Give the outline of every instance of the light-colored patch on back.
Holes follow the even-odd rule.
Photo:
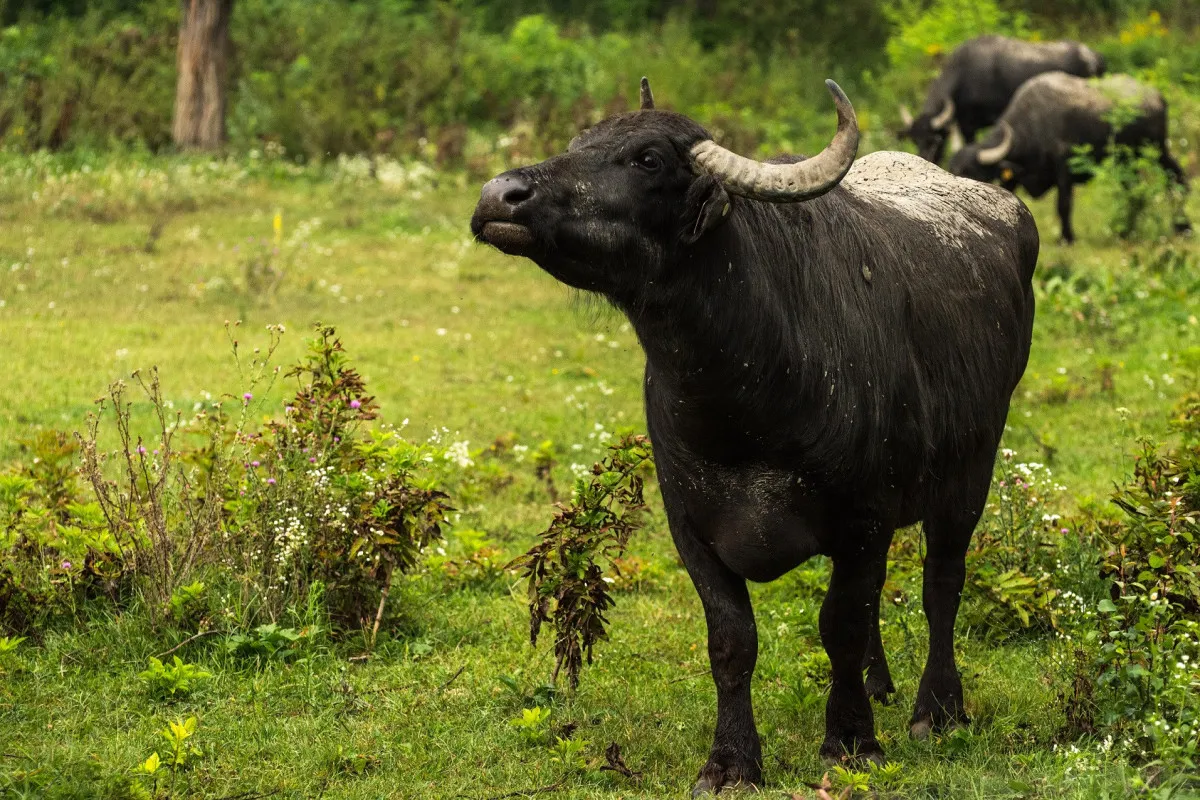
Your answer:
[[[858,196],[873,203],[888,206],[909,219],[925,224],[941,242],[961,249],[967,236],[982,239],[995,236],[1000,228],[1015,228],[1020,220],[1020,203],[1011,193],[989,184],[954,176],[916,155],[899,152],[880,151],[868,155],[856,161],[840,185]]]
[[[1042,74],[1030,79],[1019,89],[1010,107],[1030,106],[1039,107],[1048,104],[1058,108],[1066,106],[1081,109],[1102,116],[1113,108],[1114,104],[1138,106],[1149,112],[1162,107],[1162,96],[1154,89],[1127,75],[1117,74],[1087,79],[1057,71]]]

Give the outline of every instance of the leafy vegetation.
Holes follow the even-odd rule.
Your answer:
[[[561,506],[540,542],[512,563],[528,582],[531,644],[536,644],[543,623],[550,623],[555,630],[555,679],[564,667],[572,689],[577,687],[584,660],[591,664],[594,644],[606,637],[607,620],[605,613],[615,604],[606,586],[614,580],[599,562],[606,561],[610,571],[620,572],[617,566],[645,512],[644,480],[639,471],[651,462],[650,441],[644,436],[628,436],[610,447],[609,455],[591,469],[591,476],[577,477],[570,506]]]
[[[149,595],[128,559],[112,579],[51,583],[56,593],[35,619],[6,619],[3,636],[27,638],[0,658],[0,718],[17,759],[0,762],[0,791],[59,796],[82,784],[104,797],[143,791],[220,797],[254,790],[369,797],[394,792],[495,795],[561,783],[563,797],[661,796],[683,791],[707,749],[712,706],[701,608],[673,552],[648,464],[625,473],[608,447],[640,419],[637,345],[619,317],[573,310],[552,280],[526,264],[464,245],[462,225],[474,200],[473,185],[446,172],[433,184],[392,184],[340,165],[280,168],[273,162],[93,162],[88,173],[60,157],[37,156],[27,178],[9,161],[9,186],[21,185],[21,220],[8,224],[19,268],[0,277],[0,331],[41,357],[20,359],[0,380],[0,449],[21,485],[19,509],[2,530],[62,533],[95,495],[72,471],[81,454],[73,437],[45,433],[63,427],[83,428],[95,389],[155,363],[168,427],[183,412],[172,446],[197,487],[224,468],[221,527],[190,577],[164,595]],[[1175,586],[1187,550],[1163,538],[1169,500],[1134,482],[1138,436],[1166,443],[1158,452],[1176,464],[1195,435],[1197,255],[1194,243],[1123,245],[1103,232],[1104,193],[1079,192],[1079,247],[1046,246],[1036,285],[1040,313],[1032,362],[1014,403],[993,494],[973,554],[960,645],[973,728],[928,744],[903,735],[923,656],[919,534],[897,535],[882,625],[900,698],[877,712],[890,772],[829,774],[830,796],[863,783],[887,797],[1011,793],[1013,784],[1077,798],[1181,786],[1188,772],[1192,669],[1183,610],[1153,606],[1137,586],[1114,596],[1116,572],[1101,578],[1105,555],[1124,546],[1133,583]],[[756,692],[771,785],[811,796],[823,773],[815,758],[828,670],[816,626],[827,566],[819,559],[755,591],[761,647]],[[323,514],[325,498],[358,497],[351,480],[362,474],[403,476],[404,498],[444,491],[440,537],[385,548],[398,565],[378,629],[374,628],[386,574],[298,553],[283,574],[302,582],[276,591],[244,547],[289,501]],[[573,641],[584,670],[576,691],[548,685],[558,661],[554,646],[528,647],[529,584],[507,563],[541,545],[547,526],[575,543],[577,572],[546,572],[587,599],[587,558],[594,559],[607,600],[589,668],[582,638]],[[171,213],[152,254],[142,247],[163,206],[96,195],[97,223],[74,209],[110,175],[170,173],[198,205]],[[259,303],[243,291],[240,247],[251,237],[273,239],[278,215],[285,243],[302,224],[310,231],[271,303]],[[127,392],[131,449],[161,445],[160,413],[141,390]],[[148,657],[212,674],[171,695],[172,678],[148,705]],[[640,527],[608,558],[623,512],[602,481],[629,491],[642,479]],[[193,715],[202,752],[175,770],[162,730]],[[98,452],[123,455],[111,409],[96,434]],[[43,572],[61,553],[48,545],[14,562]],[[1106,501],[1117,479],[1130,506],[1156,510],[1142,519]],[[355,539],[315,527],[307,530],[345,552]],[[327,489],[316,488],[311,458],[334,466]],[[1040,222],[1053,221],[1052,200],[1032,205]],[[109,529],[92,509],[89,540]],[[31,196],[53,185],[59,207]],[[545,608],[556,640],[554,592]],[[614,743],[627,775],[608,763]]]
[[[684,793],[710,742],[713,701],[702,609],[669,541],[646,441],[624,435],[640,426],[640,351],[630,327],[609,311],[571,305],[557,283],[527,263],[470,246],[465,229],[480,175],[562,143],[580,124],[632,100],[635,78],[649,71],[661,102],[692,113],[738,148],[807,148],[828,134],[828,103],[813,76],[830,55],[799,37],[756,52],[730,30],[757,5],[673,15],[614,0],[584,12],[566,2],[543,8],[458,4],[385,15],[370,4],[240,3],[231,153],[211,159],[94,150],[115,141],[153,148],[170,115],[155,71],[171,72],[174,4],[94,3],[46,21],[47,2],[4,5],[16,26],[3,53],[6,152],[0,155],[0,332],[11,351],[0,386],[0,797],[472,796],[661,797]],[[987,512],[972,551],[959,640],[971,727],[921,743],[906,737],[909,709],[924,660],[920,532],[897,535],[881,613],[898,700],[875,710],[889,765],[863,772],[816,762],[829,670],[817,629],[828,564],[817,558],[772,584],[753,587],[761,645],[754,689],[770,790],[805,797],[1171,797],[1195,792],[1200,681],[1194,564],[1200,431],[1200,253],[1191,239],[1160,240],[1166,199],[1152,192],[1134,235],[1122,240],[1111,221],[1124,212],[1106,176],[1077,192],[1078,247],[1043,243],[1034,352],[1013,404]],[[1177,140],[1200,141],[1188,9],[1117,8],[1091,0],[965,6],[946,1],[897,8],[892,49],[863,54],[850,70],[869,148],[894,144],[886,127],[898,92],[911,100],[943,50],[984,24],[1046,36],[1075,10],[1120,18],[1095,40],[1112,65],[1164,85]],[[51,141],[64,86],[79,91],[63,142]],[[553,632],[553,646],[529,647],[528,613]],[[1054,230],[1053,199],[1030,203],[1043,230]],[[775,31],[798,5],[785,3],[761,18]],[[898,65],[877,79],[859,70],[880,67],[894,49]]]

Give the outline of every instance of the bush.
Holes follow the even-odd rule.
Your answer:
[[[1200,567],[1195,556],[1200,545],[1200,450],[1185,449],[1175,454],[1163,454],[1155,444],[1143,441],[1143,449],[1137,461],[1132,481],[1119,489],[1113,501],[1125,514],[1119,523],[1100,526],[1101,540],[1106,544],[1101,573],[1113,582],[1113,599],[1132,593],[1161,597],[1182,614],[1200,619]]]
[[[151,698],[157,700],[171,700],[189,695],[197,686],[211,678],[212,674],[175,656],[170,664],[166,664],[157,657],[149,658],[148,669],[138,674]]]
[[[578,130],[613,112],[631,108],[639,76],[649,73],[666,105],[709,122],[725,143],[740,149],[813,149],[825,145],[833,118],[819,75],[854,81],[862,64],[877,64],[886,28],[873,0],[853,0],[862,11],[852,25],[847,12],[811,2],[762,3],[694,13],[685,8],[628,10],[617,16],[640,24],[607,23],[595,32],[577,25],[582,13],[536,14],[530,9],[414,4],[399,1],[310,3],[299,0],[248,0],[238,3],[231,27],[234,42],[227,124],[231,145],[240,150],[280,149],[296,158],[319,161],[341,153],[417,157],[442,164],[485,163],[494,155],[523,160],[562,148]],[[152,0],[132,11],[105,7],[73,19],[29,16],[6,32],[7,46],[0,49],[0,143],[12,150],[125,147],[158,150],[170,147],[178,11],[175,2]]]
[[[993,498],[986,508],[967,555],[967,583],[972,589],[966,597],[963,618],[968,625],[988,638],[1004,638],[1024,631],[1047,632],[1057,628],[1060,590],[1051,579],[1052,574],[1062,572],[1067,549],[1063,541],[1067,533],[1054,509],[1055,498],[1065,489],[1052,479],[1051,470],[1037,462],[1018,462],[1014,451],[1005,448],[998,457],[993,489]]]
[[[273,623],[287,607],[302,603],[316,584],[324,586],[326,603],[335,622],[343,626],[364,626],[377,633],[395,575],[413,570],[424,547],[439,537],[449,508],[447,495],[435,486],[427,468],[435,459],[435,448],[408,443],[395,431],[365,433],[360,426],[376,418],[378,408],[357,371],[351,367],[333,328],[318,326],[307,357],[286,375],[298,379],[296,394],[285,404],[283,421],[270,422],[261,433],[237,433],[245,455],[230,486],[227,520],[221,547],[223,561],[232,568],[239,581],[244,620],[260,613]]]
[[[254,391],[245,391],[232,402],[217,401],[187,420],[164,399],[156,372],[147,381],[133,375],[152,414],[155,435],[149,441],[136,434],[124,383],[114,383],[84,435],[48,434],[33,442],[31,465],[0,477],[0,626],[25,633],[95,597],[122,599],[130,586],[139,587],[153,621],[188,628],[259,626],[233,643],[235,653],[284,652],[292,630],[276,624],[287,609],[300,609],[307,637],[323,606],[341,629],[366,628],[370,644],[379,630],[394,578],[419,566],[425,546],[439,537],[449,508],[447,495],[436,486],[436,470],[454,461],[469,463],[467,455],[432,444],[410,444],[395,430],[369,431],[363,426],[377,417],[377,407],[331,327],[318,326],[307,357],[285,375],[298,382],[280,417],[253,430]],[[280,368],[268,365],[284,330],[270,325],[270,345],[242,367],[253,389],[273,379]],[[96,502],[84,503],[76,477],[79,468],[87,478]],[[200,439],[195,446],[180,445],[180,432]],[[99,443],[114,439],[117,448],[105,451]],[[236,359],[239,345],[228,330]]]
[[[108,397],[97,401],[98,411],[89,415],[87,434],[76,434],[81,446],[81,470],[91,487],[107,528],[123,558],[132,563],[152,618],[157,621],[169,612],[176,590],[190,582],[222,524],[221,488],[228,475],[228,460],[217,446],[220,433],[213,430],[208,449],[215,455],[204,470],[188,463],[173,441],[183,418],[163,396],[156,368],[147,382],[137,371],[132,376],[153,412],[156,435],[148,442],[134,432],[130,401],[126,399],[126,385],[122,380],[110,385]],[[99,445],[109,412],[119,445],[115,451],[103,451]]]
[[[1187,447],[1169,454],[1152,444],[1144,443],[1132,479],[1116,491],[1113,501],[1123,514],[1119,518],[1095,523],[1091,533],[1102,550],[1101,571],[1111,582],[1111,595],[1101,601],[1084,637],[1093,653],[1089,672],[1075,680],[1096,688],[1072,693],[1076,702],[1068,708],[1068,716],[1083,723],[1080,727],[1103,726],[1132,752],[1157,759],[1170,770],[1195,769],[1200,761],[1200,571],[1194,555],[1200,535],[1200,448]],[[1087,670],[1086,661],[1075,672]]]
[[[98,598],[117,598],[127,589],[133,566],[106,525],[98,505],[86,501],[77,480],[76,460],[79,447],[66,433],[46,431],[25,444],[27,465],[0,475],[0,630],[28,633],[42,628],[56,619],[72,616],[80,605]]]
[[[1184,223],[1183,206],[1185,195],[1159,163],[1160,151],[1152,146],[1133,148],[1110,139],[1104,159],[1096,163],[1089,147],[1081,147],[1071,161],[1072,168],[1079,173],[1096,177],[1108,194],[1108,227],[1113,234],[1123,240],[1142,238],[1152,240],[1168,234]],[[1104,118],[1115,131],[1129,125],[1141,115],[1140,106],[1123,98],[1114,98],[1117,102]]]
[[[555,679],[564,668],[572,689],[577,686],[585,657],[590,665],[594,645],[607,637],[607,612],[614,604],[607,585],[614,579],[605,575],[605,562],[611,572],[624,552],[632,533],[640,526],[645,509],[641,471],[652,463],[649,440],[642,436],[628,436],[609,447],[609,454],[592,468],[591,475],[577,477],[571,505],[562,505],[540,542],[512,563],[528,581],[531,644],[536,644],[542,625],[548,623],[555,629]]]

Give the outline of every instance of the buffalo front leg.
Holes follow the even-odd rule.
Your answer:
[[[710,666],[717,693],[717,720],[712,748],[707,763],[701,768],[692,796],[719,792],[723,787],[761,785],[762,756],[759,737],[754,720],[751,697],[751,681],[756,664],[758,643],[755,619],[745,580],[731,571],[705,546],[694,538],[690,530],[678,530],[672,523],[672,531],[679,553],[703,604],[707,625]]]
[[[821,638],[831,663],[832,681],[826,708],[826,736],[819,752],[823,760],[840,761],[848,758],[883,763],[883,751],[875,737],[873,713],[863,679],[863,668],[872,636],[877,634],[877,616],[879,597],[886,568],[887,537],[868,535],[864,549],[834,557],[830,586],[821,610],[819,623]]]
[[[1188,193],[1188,185],[1185,173],[1179,164],[1166,150],[1165,143],[1159,159],[1160,165],[1168,174],[1174,185],[1173,195],[1175,202],[1173,225],[1176,233],[1187,233],[1191,231],[1192,227],[1185,213],[1185,206]]]
[[[1060,218],[1061,236],[1064,243],[1073,245],[1075,238],[1072,223],[1073,197],[1073,188],[1074,182],[1073,177],[1068,166],[1063,165],[1058,168],[1057,181],[1057,211]]]

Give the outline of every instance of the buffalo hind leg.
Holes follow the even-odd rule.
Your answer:
[[[992,473],[992,463],[988,460],[967,473],[962,482],[941,497],[942,510],[925,519],[924,528],[927,541],[927,552],[923,573],[923,606],[929,626],[929,652],[916,699],[910,731],[914,738],[925,738],[930,732],[970,723],[965,712],[962,685],[954,654],[954,629],[965,580],[965,556],[976,525],[985,506]]]
[[[883,763],[883,751],[875,736],[873,713],[863,679],[863,668],[873,630],[877,636],[877,617],[878,599],[886,569],[886,558],[890,535],[882,535],[878,529],[866,528],[856,537],[845,537],[862,545],[852,551],[834,554],[830,585],[820,613],[819,625],[821,638],[831,663],[832,681],[826,708],[826,737],[820,749],[821,758],[831,761],[841,761],[847,758]]]
[[[671,528],[677,549],[702,602],[706,617],[710,666],[717,693],[717,720],[711,752],[693,788],[693,796],[719,792],[723,787],[760,785],[762,764],[760,740],[754,721],[751,697],[751,682],[757,659],[757,635],[755,619],[745,580],[731,571],[688,530],[673,524]]]

